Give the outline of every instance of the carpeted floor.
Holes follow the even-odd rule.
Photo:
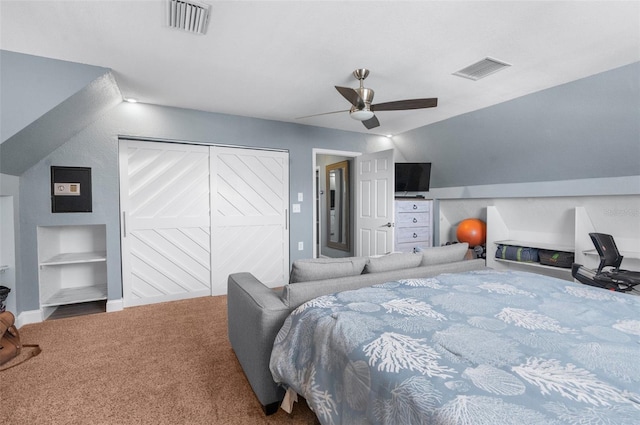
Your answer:
[[[22,343],[38,343],[43,350],[40,355],[17,367],[0,372],[0,424],[223,424],[227,425],[264,424],[316,424],[316,418],[303,401],[296,403],[292,415],[281,410],[271,416],[265,416],[242,371],[227,338],[226,296],[216,296],[131,308],[119,312],[95,314],[61,319],[23,326],[20,330]]]

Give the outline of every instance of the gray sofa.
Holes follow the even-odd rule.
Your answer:
[[[485,268],[485,261],[481,259],[464,260],[469,246],[465,243],[426,249],[418,253],[401,253],[375,257],[353,257],[330,259],[297,260],[293,263],[289,283],[281,288],[269,288],[249,273],[235,273],[228,276],[228,335],[233,349],[253,390],[267,415],[276,412],[284,395],[284,389],[273,381],[269,368],[270,357],[275,338],[289,313],[305,302],[322,295],[369,286],[380,283],[406,278],[435,276],[439,274],[461,272]]]

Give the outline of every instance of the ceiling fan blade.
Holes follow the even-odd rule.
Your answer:
[[[340,113],[349,112],[349,109],[345,110],[336,111],[321,113],[304,116],[294,118],[296,119],[303,119],[308,118],[325,115]]]
[[[374,115],[373,117],[367,120],[363,121],[362,122],[364,126],[368,129],[371,129],[380,126],[380,124],[376,116]]]
[[[338,92],[354,106],[359,109],[364,108],[364,102],[363,100],[354,89],[346,87],[335,86]]]
[[[372,105],[370,109],[373,111],[384,111],[403,110],[418,109],[436,107],[438,102],[438,98],[425,98],[421,99],[413,99],[389,102]]]

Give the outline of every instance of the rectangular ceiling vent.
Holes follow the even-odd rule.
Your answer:
[[[469,79],[476,81],[512,65],[505,62],[488,57],[487,57],[452,74],[454,75]]]
[[[191,0],[187,1],[183,0],[168,0],[168,25],[169,27],[199,34],[205,34],[208,26],[210,9],[210,5]]]

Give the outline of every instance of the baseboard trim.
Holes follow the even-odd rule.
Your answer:
[[[42,309],[37,310],[33,310],[21,312],[16,318],[16,326],[18,329],[23,326],[28,324],[44,322],[45,318],[45,313],[48,318],[52,311],[48,312],[48,314]],[[123,302],[122,298],[117,300],[108,300],[106,304],[106,312],[112,312],[119,311],[123,310]]]
[[[43,321],[43,313],[41,309],[35,310],[26,311],[19,313],[16,319],[16,327],[19,328],[27,324],[35,323],[39,323]]]
[[[112,312],[119,311],[123,310],[123,299],[120,299],[116,300],[107,300],[106,307],[106,312]]]

